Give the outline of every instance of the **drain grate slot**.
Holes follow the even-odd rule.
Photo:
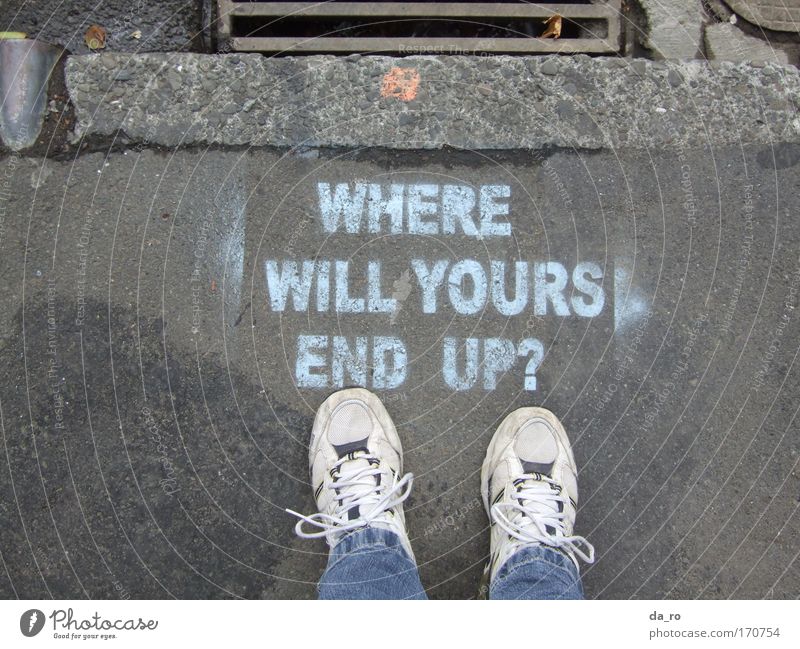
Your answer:
[[[533,4],[517,2],[486,3],[386,2],[336,2],[314,3],[282,2],[234,2],[230,0],[218,0],[220,42],[228,50],[288,54],[318,53],[457,54],[617,53],[620,49],[620,0],[592,3]],[[562,16],[561,38],[540,38],[545,29],[544,21],[556,14]]]

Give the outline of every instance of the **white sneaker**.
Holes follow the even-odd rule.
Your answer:
[[[319,408],[313,426],[309,448],[310,474],[319,513],[308,516],[285,510],[301,519],[294,528],[298,536],[306,538],[325,537],[331,547],[349,531],[369,526],[386,528],[397,534],[412,560],[413,555],[406,531],[402,504],[410,494],[414,476],[409,473],[402,476],[402,446],[391,418],[376,395],[364,389],[352,388],[333,393]],[[306,523],[319,529],[309,532],[303,528]]]
[[[576,466],[570,444],[563,426],[554,414],[546,409],[530,407],[516,410],[504,419],[489,444],[481,475],[483,501],[491,523],[490,560],[486,568],[489,582],[507,559],[520,549],[534,545],[546,545],[566,553],[578,568],[578,557],[589,563],[594,562],[594,549],[585,538],[573,534],[578,498]]]

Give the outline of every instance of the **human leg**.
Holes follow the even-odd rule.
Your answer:
[[[320,584],[320,597],[326,599],[365,599],[424,598],[425,594],[420,582],[406,530],[402,503],[408,497],[413,481],[413,474],[402,475],[402,447],[393,422],[377,396],[364,389],[354,388],[333,393],[321,406],[315,419],[309,449],[310,472],[319,513],[308,516],[291,512],[300,518],[295,528],[298,535],[307,538],[326,538],[330,547],[329,562]],[[303,525],[309,525],[317,530],[307,531]]]
[[[522,408],[510,414],[501,424],[490,443],[482,469],[482,495],[491,526],[491,548],[485,578],[488,583],[490,597],[496,599],[577,599],[583,597],[578,558],[590,563],[594,561],[594,548],[582,537],[573,534],[578,498],[576,465],[569,441],[561,423],[550,411],[540,408]]]

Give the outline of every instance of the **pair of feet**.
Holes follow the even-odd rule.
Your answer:
[[[410,557],[414,557],[406,531],[403,504],[412,489],[413,474],[403,472],[402,445],[390,416],[376,395],[364,389],[354,388],[333,393],[320,407],[313,426],[309,450],[310,471],[318,513],[308,516],[287,510],[300,518],[295,529],[299,536],[307,538],[325,537],[332,547],[347,533],[367,526],[382,527],[397,534]],[[541,408],[521,408],[507,415],[490,442],[481,472],[482,499],[491,524],[490,558],[485,572],[489,581],[515,552],[533,545],[545,545],[564,552],[578,567],[578,558],[590,563],[594,560],[594,549],[583,537],[573,535],[578,496],[576,467],[570,444],[563,427],[553,413]],[[306,531],[304,524],[310,525],[313,531]]]

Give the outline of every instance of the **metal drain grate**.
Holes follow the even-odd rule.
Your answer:
[[[549,4],[534,4],[519,2],[475,3],[401,2],[235,2],[231,0],[217,0],[219,44],[226,50],[289,54],[314,53],[462,54],[500,53],[515,54],[570,53],[612,54],[620,51],[620,0]],[[561,37],[557,39],[540,37],[546,28],[543,22],[557,14],[562,17]]]

